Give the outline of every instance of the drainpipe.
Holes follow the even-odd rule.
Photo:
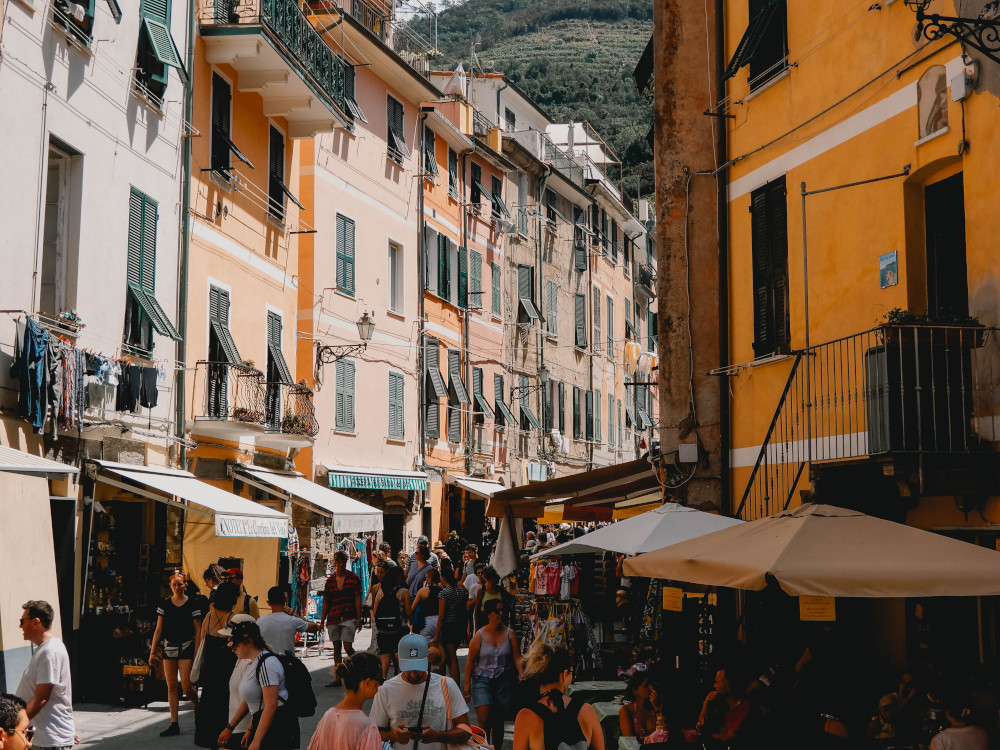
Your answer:
[[[466,288],[466,305],[462,314],[462,352],[464,364],[465,383],[471,388],[472,383],[469,338],[469,286],[470,278],[469,269],[470,256],[467,240],[468,233],[466,208],[464,204],[467,158],[470,152],[465,150],[462,155],[460,182],[463,199],[460,203],[460,215],[461,219],[460,234],[460,253],[463,246],[466,252],[467,273]],[[469,407],[464,410],[463,419],[465,426],[465,447],[466,451],[465,462],[465,475],[471,475],[473,462],[472,431],[473,421],[472,416],[473,406],[470,402]]]
[[[183,173],[181,208],[181,255],[179,264],[177,329],[182,332],[181,340],[177,344],[177,361],[186,365],[186,343],[188,296],[188,272],[190,248],[190,216],[192,153],[192,141],[190,137],[182,133],[182,151]],[[184,118],[186,123],[193,124],[195,23],[195,0],[188,0],[188,39],[186,61],[188,76],[185,93]],[[182,368],[177,370],[175,406],[175,429],[179,442],[179,466],[186,470],[185,423],[186,370]]]
[[[595,403],[596,399],[596,394],[593,388],[594,366],[594,357],[592,353],[589,358],[589,367],[588,384],[590,388],[594,410],[592,417],[596,417],[596,410],[600,406]],[[593,271],[588,252],[587,255],[587,286],[584,293],[586,298],[591,297],[592,306],[600,303],[594,301],[592,296],[593,284]],[[588,471],[594,469],[594,440],[588,442]],[[591,309],[589,318],[586,322],[586,326],[591,329],[591,333],[593,334],[594,309]],[[592,352],[600,342],[594,341],[591,348]],[[592,437],[594,434],[594,429],[592,425]],[[586,438],[585,429],[584,431],[584,438]],[[581,409],[583,410],[585,419],[585,409]]]
[[[47,173],[46,169],[48,150],[47,125],[47,109],[49,93],[55,88],[51,81],[47,81],[43,87],[43,95],[41,123],[39,145],[39,164],[37,193],[39,200],[37,205],[35,239],[35,251],[33,265],[33,273],[31,295],[31,301],[28,313],[33,314],[36,310],[40,254],[42,241],[42,228],[45,200],[42,192]],[[55,316],[60,310],[47,311]]]
[[[543,236],[541,207],[543,203],[544,192],[547,181],[553,170],[551,165],[546,164],[543,173],[538,182],[538,195],[536,201],[537,222],[536,243],[536,260],[538,271],[537,289],[538,293],[537,300],[541,318],[539,322],[539,330],[536,336],[536,360],[539,372],[545,363],[544,352],[545,337],[541,329],[546,311],[544,304],[543,263]],[[540,442],[543,456],[548,457],[544,434],[542,434]],[[540,411],[544,425],[544,389],[542,389],[540,399],[541,406]],[[555,403],[554,397],[552,401],[554,419]]]
[[[418,239],[417,243],[418,253],[417,291],[419,324],[418,335],[417,364],[418,379],[417,398],[418,406],[417,442],[419,449],[420,467],[423,471],[426,466],[426,453],[424,433],[425,396],[424,391],[425,302],[424,293],[424,274],[430,271],[425,270],[427,254],[426,242],[426,224],[424,216],[424,179],[421,175],[418,180],[419,184],[417,200],[418,220]],[[421,152],[421,164],[417,174],[422,174],[422,156],[424,152],[425,122],[429,112],[422,106],[420,121]],[[424,492],[421,501],[421,510],[426,502],[426,492]]]
[[[496,94],[497,123],[498,126],[501,126],[501,92],[510,86],[505,77],[503,86],[499,87]]]
[[[729,363],[729,305],[728,296],[729,278],[727,177],[729,168],[717,166],[717,216],[719,255],[718,295],[719,299],[719,365],[724,369]],[[719,378],[720,420],[720,466],[721,484],[720,493],[723,503],[720,511],[724,514],[732,511],[730,464],[731,420],[731,406],[729,398],[729,376],[723,376]],[[715,58],[717,95],[720,99],[725,86],[723,74],[726,66],[724,25],[722,21],[724,14],[724,0],[715,0],[716,53]],[[717,121],[717,159],[723,164],[727,163],[727,120],[720,117]]]

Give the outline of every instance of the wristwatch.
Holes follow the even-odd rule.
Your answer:
[[[231,732],[235,731],[235,726],[230,723],[226,723],[226,728]]]

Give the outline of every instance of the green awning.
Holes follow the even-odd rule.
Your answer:
[[[154,328],[158,333],[167,336],[176,341],[181,341],[182,337],[167,316],[153,294],[145,291],[133,282],[128,282],[128,288],[142,310],[150,319]]]
[[[181,57],[168,28],[163,22],[146,16],[143,20],[143,26],[155,56],[160,63],[179,69],[183,69]]]
[[[414,475],[386,473],[379,474],[371,473],[338,473],[330,472],[328,476],[329,486],[335,489],[363,489],[388,490],[421,491],[426,490],[426,475],[414,476]]]

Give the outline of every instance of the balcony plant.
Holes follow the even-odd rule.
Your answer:
[[[962,316],[948,313],[932,316],[926,313],[917,313],[898,307],[888,311],[880,327],[885,343],[890,344],[913,342],[914,336],[919,343],[957,343],[966,348],[980,348],[985,342],[985,328],[976,317],[966,315]],[[951,332],[955,329],[969,329],[968,333],[963,331]]]
[[[255,423],[261,422],[262,414],[259,412],[246,407],[237,407],[233,409],[232,418],[236,421]]]
[[[309,421],[305,415],[296,414],[287,410],[281,422],[281,428],[282,432],[296,434],[306,434],[309,429]]]

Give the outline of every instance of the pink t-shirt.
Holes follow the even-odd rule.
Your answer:
[[[308,745],[308,750],[381,750],[382,744],[378,728],[362,710],[342,710],[334,707],[329,709],[322,717]]]

